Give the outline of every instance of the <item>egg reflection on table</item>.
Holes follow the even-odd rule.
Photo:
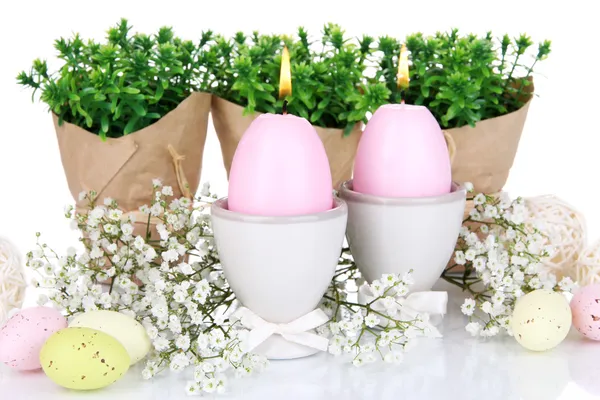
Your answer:
[[[522,400],[541,400],[558,399],[569,383],[569,369],[567,361],[562,348],[560,352],[542,352],[534,353],[519,351],[509,354],[510,365],[509,363],[510,378]]]
[[[552,349],[561,343],[567,335],[571,326],[571,311],[568,301],[562,294],[547,290],[535,290],[517,300],[510,322],[510,326],[517,342],[527,349],[534,351],[544,351]]]

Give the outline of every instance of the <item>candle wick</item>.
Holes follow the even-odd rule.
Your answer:
[[[401,99],[401,104],[405,104],[405,100],[403,99]]]
[[[288,111],[287,113],[287,108],[288,102],[289,101],[285,100],[284,99],[282,109],[282,113],[283,115],[287,115]]]

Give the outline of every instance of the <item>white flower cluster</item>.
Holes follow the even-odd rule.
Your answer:
[[[525,294],[537,289],[546,289],[556,291],[571,291],[574,284],[567,276],[557,283],[556,277],[542,268],[541,260],[549,256],[552,249],[546,244],[547,240],[534,228],[526,224],[527,211],[523,199],[519,198],[514,201],[505,196],[499,198],[478,194],[473,198],[474,206],[462,227],[454,258],[455,263],[446,269],[444,278],[470,293],[472,297],[466,299],[461,308],[462,313],[470,317],[466,330],[474,336],[494,336],[503,331],[511,334],[509,322],[517,299]],[[453,276],[452,272],[461,269],[460,276]]]
[[[237,302],[223,275],[213,244],[207,205],[213,198],[205,185],[201,198],[194,201],[186,198],[167,200],[173,193],[171,187],[164,187],[154,180],[155,198],[151,205],[140,209],[157,223],[155,233],[148,223],[144,236],[136,235],[134,219],[117,208],[117,203],[107,198],[102,205],[97,205],[94,192],[82,194],[82,199],[89,200],[89,211],[85,214],[75,213],[72,207],[67,208],[65,214],[82,233],[81,241],[85,250],[79,254],[71,247],[63,257],[38,242],[38,249],[29,253],[27,265],[40,273],[41,278],[37,285],[49,291],[49,299],[44,293],[38,303],[43,304],[50,300],[70,315],[98,309],[118,311],[136,318],[146,329],[154,348],[143,371],[143,377],[147,379],[166,369],[176,372],[195,366],[194,379],[187,387],[187,393],[194,394],[224,391],[226,370],[233,369],[239,375],[247,375],[265,367],[266,359],[243,351],[243,337],[247,332],[228,319]]]
[[[363,289],[372,294],[372,298],[363,303],[350,301],[349,297],[360,276],[346,249],[340,260],[340,267],[321,303],[321,309],[331,317],[331,322],[318,330],[320,334],[330,338],[329,353],[337,356],[344,354],[350,355],[353,365],[358,367],[382,359],[387,362],[398,363],[402,361],[404,351],[408,350],[416,337],[426,335],[425,325],[428,320],[428,315],[418,315],[414,318],[403,318],[402,313],[403,301],[413,280],[410,273],[403,276],[388,274],[370,284],[364,283]]]

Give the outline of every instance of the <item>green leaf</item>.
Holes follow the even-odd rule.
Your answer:
[[[105,134],[108,132],[109,128],[109,122],[108,115],[102,115],[101,120],[101,133]]]
[[[154,101],[156,102],[160,101],[164,93],[164,89],[165,89],[162,85],[158,85],[154,96]]]
[[[91,87],[87,87],[83,89],[82,89],[80,93],[83,96],[94,94],[98,93],[97,92],[97,90],[95,88]]]
[[[323,114],[324,110],[322,109],[318,109],[318,110],[312,113],[310,120],[311,123],[314,123],[320,119]]]
[[[106,93],[111,94],[118,94],[120,93],[120,89],[115,85],[113,84],[106,88],[105,91]]]
[[[461,111],[458,105],[456,104],[452,104],[444,116],[447,122],[455,118],[460,112]]]
[[[125,127],[124,130],[123,134],[126,135],[130,134],[130,133],[134,132],[136,125],[139,119],[137,116],[132,116],[134,117],[130,118]]]
[[[133,103],[134,102],[127,104],[131,107],[138,117],[144,117],[147,113],[147,112],[144,106],[138,103]]]
[[[326,97],[318,103],[318,107],[317,105],[318,110],[322,110],[326,108],[329,104],[331,99],[330,97]]]
[[[129,94],[136,94],[140,93],[140,90],[136,88],[130,87],[123,87],[122,89],[121,87],[121,92]]]
[[[344,137],[348,137],[351,133],[354,127],[354,124],[348,124],[348,125],[344,127],[343,134]]]
[[[113,121],[117,121],[120,118],[123,107],[123,102],[120,102],[116,107],[113,116]]]

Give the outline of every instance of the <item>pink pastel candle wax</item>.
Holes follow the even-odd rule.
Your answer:
[[[229,180],[228,206],[229,210],[247,214],[271,216],[285,216],[315,213],[331,209],[333,205],[333,193],[331,172],[323,144],[316,131],[306,119],[291,115],[264,114],[255,119],[241,139],[233,157]]]
[[[451,192],[451,167],[450,158],[442,130],[430,111],[426,107],[404,104],[391,104],[380,107],[368,122],[358,146],[354,167],[353,190],[367,194],[386,197],[417,197],[436,196]]]

